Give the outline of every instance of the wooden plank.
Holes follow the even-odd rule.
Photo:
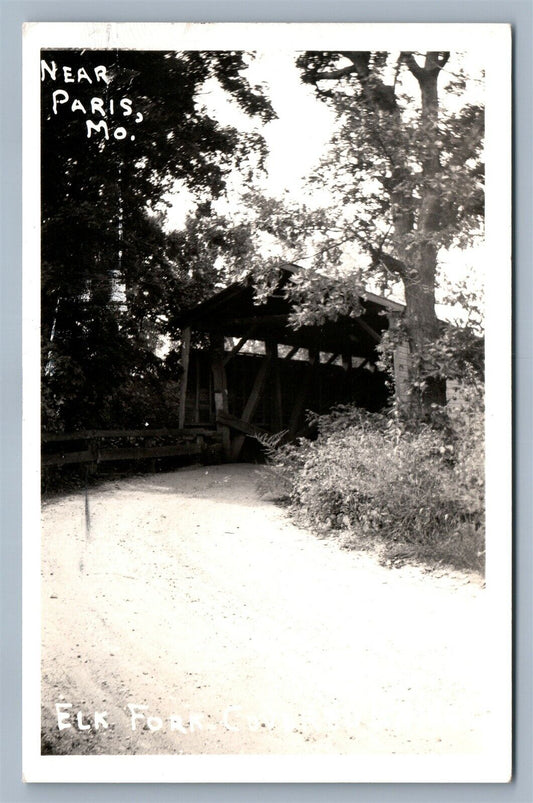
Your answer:
[[[240,351],[245,344],[251,337],[256,328],[256,324],[254,323],[241,339],[237,343],[230,352],[228,352],[224,358],[223,363],[225,367],[231,359]]]
[[[201,450],[196,443],[189,443],[170,446],[148,447],[136,447],[120,449],[111,449],[101,450],[100,455],[100,462],[128,460],[136,460],[157,458],[200,454]]]
[[[255,324],[257,326],[264,324],[285,326],[288,321],[288,314],[271,314],[261,315],[257,314],[252,317],[245,317],[225,318],[222,323],[225,328],[233,326],[242,327],[248,327]]]
[[[91,450],[86,450],[84,451],[47,455],[42,455],[41,462],[42,466],[62,465],[80,463],[94,462],[94,456]]]
[[[182,348],[181,355],[183,372],[180,384],[180,395],[178,421],[178,425],[179,429],[183,429],[185,421],[185,415],[186,401],[188,382],[189,360],[191,337],[191,331],[190,327],[186,327],[183,331]]]
[[[219,413],[217,420],[237,431],[253,437],[257,434],[267,434],[265,430],[236,417],[230,414]]]
[[[164,457],[198,455],[210,450],[218,450],[222,446],[217,440],[217,433],[208,433],[215,436],[208,443],[204,443],[204,436],[196,436],[194,442],[184,443],[165,446],[153,446],[107,449],[101,450],[95,455],[94,448],[82,451],[42,455],[41,461],[43,466],[63,465],[81,463],[89,463],[129,460],[154,459]]]
[[[275,432],[282,430],[283,420],[282,395],[278,355],[278,345],[276,342],[268,341],[265,344],[267,357],[271,358],[273,383],[273,406],[272,426]]]
[[[96,431],[83,431],[75,433],[51,433],[43,432],[41,435],[41,440],[46,443],[61,442],[66,442],[76,440],[87,440],[92,437],[103,436],[102,434]]]
[[[309,362],[304,380],[301,385],[292,410],[289,425],[289,439],[293,439],[296,435],[298,431],[298,426],[314,374],[318,358],[318,351],[309,351]]]
[[[381,336],[368,324],[359,316],[353,319],[360,328],[361,328],[377,343],[381,342]]]
[[[189,435],[193,437],[198,434],[209,435],[216,436],[215,431],[204,428],[187,427],[183,430],[174,428],[127,430],[87,430],[74,433],[52,433],[42,432],[41,437],[42,441],[47,443],[72,441],[79,440],[89,440],[92,438],[117,438],[150,437],[178,436],[187,438]]]
[[[201,367],[201,362],[197,355],[195,357],[196,368],[195,373],[195,387],[194,410],[194,420],[197,425],[200,420],[200,391],[201,387],[200,374],[202,366]]]
[[[398,312],[403,312],[405,309],[405,305],[387,298],[375,294],[371,292],[365,291],[362,295],[362,300],[367,300],[382,307],[383,309]]]
[[[215,419],[219,412],[225,413],[229,413],[228,402],[228,396],[226,372],[224,365],[224,337],[221,332],[211,334],[211,364],[213,379],[213,392],[215,408]],[[221,433],[224,454],[229,457],[231,444],[230,439],[230,432],[227,426],[218,423],[217,427]]]
[[[252,388],[251,392],[241,416],[241,420],[248,422],[250,421],[254,414],[260,399],[261,392],[263,388],[270,362],[270,355],[266,355],[262,360]]]
[[[179,434],[180,438],[183,437],[187,437],[190,433],[192,436],[201,435],[210,438],[214,439],[218,439],[221,435],[214,429],[206,428],[190,427],[186,426],[185,430],[174,433]]]
[[[405,341],[400,343],[393,353],[393,367],[395,392],[396,400],[401,404],[408,404],[410,400],[410,376],[411,360],[409,343]]]
[[[157,436],[169,434],[173,431],[165,429],[155,430],[141,429],[143,430],[89,430],[72,433],[49,433],[43,432],[41,438],[43,442],[64,442],[78,440],[87,440],[97,437],[103,438],[140,437],[151,435]],[[174,432],[178,434],[177,428]]]
[[[246,290],[242,283],[234,283],[221,291],[216,295],[206,300],[195,307],[182,313],[179,317],[181,324],[187,326],[195,323],[195,329],[202,331],[208,331],[209,323],[215,317],[218,310],[227,307],[228,303],[234,300]]]
[[[241,416],[241,420],[246,423],[250,423],[259,402],[264,384],[267,375],[270,362],[270,357],[267,353],[262,361],[249,397]],[[245,434],[239,434],[234,439],[232,447],[231,456],[232,460],[238,460],[244,442]]]

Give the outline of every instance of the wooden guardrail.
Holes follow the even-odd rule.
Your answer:
[[[129,460],[154,460],[158,458],[195,456],[207,459],[218,457],[222,451],[221,435],[217,431],[200,428],[181,429],[104,430],[88,430],[70,433],[42,433],[41,463],[42,467],[89,463],[96,467],[98,463]],[[132,445],[131,440],[143,441]],[[111,439],[115,444],[107,444]]]

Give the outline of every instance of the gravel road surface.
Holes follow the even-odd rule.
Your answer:
[[[461,754],[481,751],[488,712],[484,689],[485,593],[478,578],[458,573],[430,573],[419,567],[384,568],[371,554],[341,550],[333,539],[320,539],[293,524],[283,509],[257,496],[255,466],[236,465],[193,468],[106,483],[97,488],[46,501],[42,513],[42,608],[43,612],[42,693],[43,752],[67,754],[246,754],[353,753]]]

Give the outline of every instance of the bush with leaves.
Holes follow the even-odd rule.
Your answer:
[[[387,414],[373,414],[356,407],[339,407],[331,413],[317,418],[318,436],[315,441],[301,441],[272,450],[262,489],[289,501],[297,520],[319,532],[342,532],[345,546],[379,545],[384,561],[418,560],[449,565],[463,569],[483,570],[484,532],[483,409],[479,398],[466,397],[450,406],[447,429],[435,429],[426,424],[408,425],[394,410]]]

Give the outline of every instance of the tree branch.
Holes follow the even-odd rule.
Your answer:
[[[406,275],[407,267],[403,261],[398,259],[390,254],[382,251],[381,248],[376,248],[371,245],[367,245],[368,250],[372,256],[375,263],[381,262],[387,269],[398,276],[403,277]]]
[[[370,68],[371,53],[363,51],[339,51],[339,55],[349,60],[351,64],[332,70],[314,72],[311,68],[304,80],[310,83],[316,83],[322,80],[333,80],[356,74],[367,102],[374,103],[381,110],[387,112],[396,111],[397,103],[394,91],[395,87],[387,85],[379,76],[378,71]]]
[[[303,255],[298,255],[295,257],[295,261],[299,261],[312,258],[335,249],[348,242],[352,242],[358,239],[358,235],[354,234],[341,240],[338,240],[328,246],[326,246],[311,254]]]
[[[414,57],[413,53],[409,52],[403,52],[402,55],[403,60],[406,65],[415,78],[419,81],[423,79],[425,72],[424,68],[419,65]]]
[[[314,81],[323,80],[338,79],[345,76],[357,72],[357,67],[353,64],[337,70],[321,72],[314,73],[312,77]]]
[[[370,52],[352,51],[341,51],[341,55],[351,61],[358,71],[359,77],[363,80],[369,76],[369,72]]]
[[[404,52],[401,57],[414,77],[420,82],[430,73],[441,70],[445,66],[448,61],[450,56],[450,52],[431,52],[426,55],[426,65],[423,67],[418,64],[412,52]],[[434,66],[430,65],[432,61]]]

